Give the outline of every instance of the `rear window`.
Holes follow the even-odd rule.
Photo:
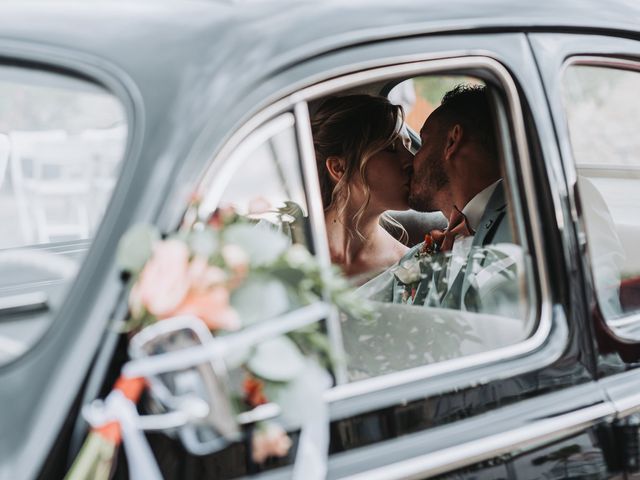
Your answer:
[[[64,298],[68,287],[75,276],[108,204],[119,174],[126,143],[127,131],[124,108],[114,95],[92,82],[48,71],[10,66],[0,66],[0,223],[3,227],[0,237],[0,363],[13,358],[26,350],[43,332]]]

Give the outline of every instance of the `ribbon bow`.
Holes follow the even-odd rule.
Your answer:
[[[474,235],[475,232],[468,224],[466,216],[454,205],[453,209],[450,216],[448,225],[445,230],[434,229],[430,233],[433,240],[438,246],[439,251],[449,251],[453,248],[453,244],[457,236],[467,236]]]

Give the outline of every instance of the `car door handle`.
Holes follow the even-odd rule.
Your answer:
[[[37,291],[36,292],[0,297],[0,315],[5,315],[21,313],[29,313],[49,309],[48,296],[45,292]]]

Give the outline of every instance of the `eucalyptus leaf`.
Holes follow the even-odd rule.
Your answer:
[[[118,247],[116,260],[118,266],[121,270],[133,273],[139,272],[150,258],[153,251],[153,244],[160,240],[160,233],[155,227],[145,224],[136,224],[125,233],[120,240]]]
[[[304,217],[304,212],[301,206],[295,202],[287,200],[288,201],[284,201],[284,206],[277,209],[278,213],[282,216],[288,216],[292,218],[293,222],[299,223],[303,221]]]
[[[201,230],[192,231],[189,236],[188,242],[194,254],[208,258],[215,252],[219,245],[218,239],[214,231],[209,228]]]
[[[257,345],[251,357],[247,363],[247,367],[256,375],[266,380],[277,382],[288,382],[295,378],[302,372],[305,366],[305,359],[295,343],[285,336],[282,336],[267,340]]]
[[[286,384],[266,384],[265,391],[268,398],[280,406],[282,413],[280,419],[288,428],[299,427],[322,407],[322,400],[323,392],[331,386],[332,380],[328,372],[312,359],[306,358],[303,366],[298,375]]]
[[[225,243],[238,245],[249,255],[250,263],[254,266],[264,265],[275,261],[287,248],[290,242],[286,236],[275,230],[270,225],[266,224],[249,225],[245,224],[236,224],[230,226],[224,230],[223,235]]]
[[[233,292],[231,296],[231,305],[235,308],[239,315],[243,325],[250,325],[263,320],[271,319],[288,311],[291,304],[288,291],[285,285],[279,280],[273,277],[262,275],[256,275],[251,277]]]
[[[294,286],[298,286],[301,281],[305,278],[305,273],[298,269],[287,266],[278,266],[270,270],[270,274],[277,278],[281,280],[288,285]]]

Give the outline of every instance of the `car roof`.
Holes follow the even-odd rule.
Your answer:
[[[217,0],[109,2],[63,1],[32,2],[24,1],[4,3],[0,6],[0,38],[12,40],[38,40],[51,45],[83,50],[122,61],[127,58],[150,61],[154,57],[186,64],[197,59],[204,68],[203,60],[233,63],[250,58],[272,59],[300,52],[306,56],[357,42],[365,42],[403,35],[493,29],[616,30],[637,34],[637,26],[640,22],[640,4],[635,0],[608,0],[604,9],[601,0],[486,0],[480,5],[472,0],[397,0],[393,2],[376,0],[324,1],[269,0],[238,2]]]

